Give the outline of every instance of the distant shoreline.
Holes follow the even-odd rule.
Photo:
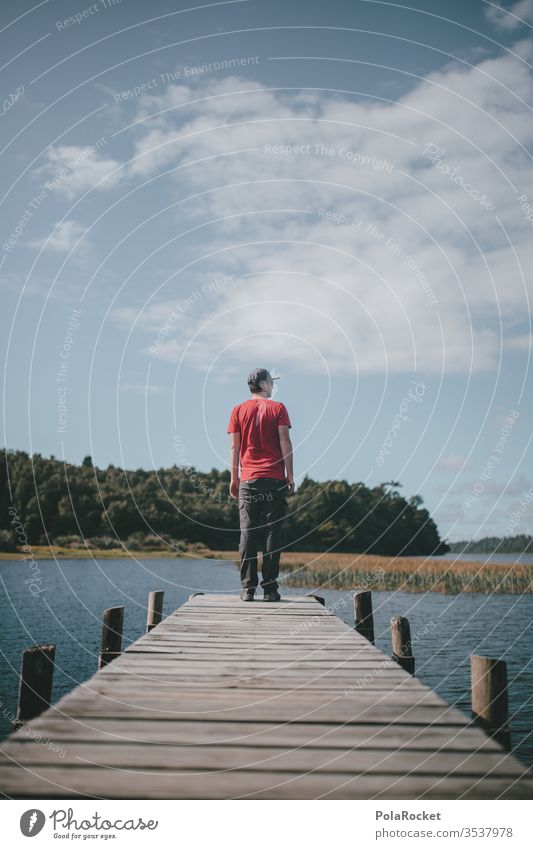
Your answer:
[[[36,560],[51,559],[122,559],[128,557],[135,559],[148,559],[163,558],[167,559],[182,558],[188,558],[213,559],[215,554],[208,549],[192,549],[188,551],[161,549],[130,549],[123,547],[110,549],[76,548],[70,549],[63,546],[44,546],[32,545],[30,552],[25,552],[20,549],[15,552],[0,552],[0,560],[27,560],[32,559]]]
[[[46,546],[32,545],[30,552],[24,552],[20,546],[16,552],[0,552],[0,560],[47,559],[121,559],[128,557],[135,559],[166,559],[183,558],[192,559],[239,560],[239,550],[230,551],[195,548],[188,550],[159,549],[151,548],[130,549],[126,547],[119,547],[110,549],[86,548],[79,547],[70,549],[63,546]],[[427,562],[449,564],[450,560],[443,559],[438,555],[427,555],[425,562],[422,555],[416,557],[361,554],[345,552],[338,553],[298,551],[282,552],[282,559],[292,565],[296,560],[300,566],[302,559],[336,561],[348,562],[363,558],[374,566],[379,563],[394,563],[399,567]],[[481,561],[461,561],[461,566],[479,569]],[[491,565],[509,569],[510,563],[493,561]],[[479,552],[490,558],[493,554],[486,552]],[[449,552],[450,555],[460,552]]]
[[[433,592],[456,594],[463,592],[521,594],[533,594],[533,564],[483,562],[479,561],[457,561],[432,558],[400,557],[349,553],[306,552],[287,551],[282,553],[281,570],[286,573],[284,581],[287,586],[321,589],[347,589],[395,590],[414,593]],[[0,560],[93,559],[130,559],[135,560],[158,559],[195,559],[226,560],[238,564],[239,551],[214,551],[197,547],[182,551],[151,549],[69,549],[58,546],[32,546],[30,552],[0,552]]]

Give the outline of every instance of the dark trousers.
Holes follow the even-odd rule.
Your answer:
[[[239,488],[240,542],[239,548],[242,588],[256,588],[258,584],[258,547],[263,539],[262,574],[261,586],[267,591],[275,591],[278,587],[279,564],[283,537],[283,523],[287,510],[287,481],[271,478],[259,478],[241,482]]]

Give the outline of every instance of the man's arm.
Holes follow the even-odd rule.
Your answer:
[[[230,434],[230,457],[231,473],[230,494],[234,499],[238,498],[239,488],[239,471],[240,455],[241,437],[239,432],[234,432]]]
[[[293,459],[293,452],[292,445],[289,433],[289,429],[288,425],[278,425],[278,432],[282,456],[285,464],[289,494],[294,492],[295,485],[294,484]]]

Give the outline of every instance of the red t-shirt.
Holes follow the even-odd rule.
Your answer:
[[[286,425],[290,428],[291,424],[287,410],[283,403],[264,398],[248,400],[234,407],[231,413],[227,433],[241,433],[240,461],[241,465],[241,481],[259,478],[274,478],[285,480],[285,468],[279,439],[278,426]]]

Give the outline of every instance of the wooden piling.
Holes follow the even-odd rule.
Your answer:
[[[122,637],[124,614],[124,606],[104,610],[100,653],[98,667],[100,669],[109,663],[121,654]]]
[[[148,633],[157,625],[161,622],[162,616],[164,592],[162,591],[154,591],[149,593],[148,602],[146,632]]]
[[[14,727],[19,728],[26,722],[38,716],[50,706],[52,690],[54,662],[55,656],[55,645],[35,645],[23,650],[22,655],[18,707],[16,718],[13,723]]]
[[[511,740],[508,722],[507,666],[505,661],[482,656],[471,655],[472,702],[472,716],[475,722],[483,728],[489,736],[493,737],[509,751],[511,747]]]
[[[412,654],[412,644],[410,632],[410,627],[408,619],[400,616],[400,617],[391,617],[392,659],[396,661],[403,669],[413,675],[415,671],[415,659]]]
[[[374,628],[371,591],[359,591],[354,596],[354,605],[355,629],[374,645]]]

